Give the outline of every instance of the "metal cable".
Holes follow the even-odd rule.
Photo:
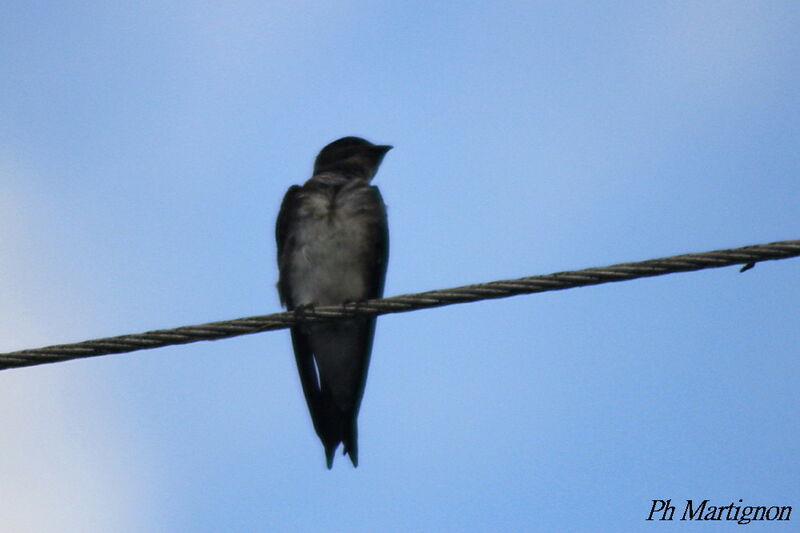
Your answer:
[[[120,336],[90,340],[72,344],[57,345],[0,354],[0,370],[110,354],[122,353],[205,340],[212,340],[291,327],[301,322],[315,322],[346,317],[389,314],[475,301],[572,288],[660,275],[743,264],[743,272],[759,261],[783,259],[800,256],[800,239],[692,254],[681,255],[630,263],[478,284],[340,305],[310,308],[294,312],[285,312]]]

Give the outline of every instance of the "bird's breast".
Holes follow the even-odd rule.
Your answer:
[[[368,227],[372,220],[369,210],[360,205],[358,195],[341,195],[333,197],[321,194],[310,194],[305,198],[299,211],[299,217],[294,236],[294,245],[289,259],[290,263],[292,300],[298,305],[312,304],[319,305],[332,305],[351,300],[359,300],[367,297],[368,264],[364,261],[370,244]]]

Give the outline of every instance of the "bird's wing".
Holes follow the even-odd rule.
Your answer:
[[[386,210],[381,194],[377,187],[371,185],[370,190],[380,210],[379,223],[372,226],[370,229],[373,233],[370,237],[375,244],[371,252],[370,263],[375,266],[368,284],[368,298],[382,298],[388,261],[389,247],[389,237]]]
[[[369,251],[368,264],[375,266],[368,271],[370,277],[367,281],[368,292],[367,299],[382,298],[389,255],[389,238],[386,211],[381,195],[377,187],[371,185],[370,192],[374,197],[375,203],[379,210],[377,223],[370,226],[370,239],[374,244]],[[357,414],[365,386],[374,336],[376,316],[354,321],[361,330],[360,334],[353,336],[358,345],[350,348],[359,355],[356,360],[360,362],[360,381],[356,396],[354,414]]]
[[[325,418],[322,413],[323,407],[319,379],[314,361],[310,335],[306,328],[299,326],[291,327],[291,336],[296,363],[303,391],[315,430],[321,436],[329,434]],[[301,190],[301,186],[293,185],[287,191],[283,199],[276,222],[276,230],[277,258],[279,270],[278,291],[282,304],[292,311],[295,307],[288,284],[288,258],[295,245],[293,227],[297,222],[296,216],[298,208],[298,195]],[[339,440],[335,443],[325,442],[329,469],[332,461],[332,452]]]
[[[293,309],[294,305],[290,298],[290,294],[287,285],[287,278],[285,273],[284,262],[285,254],[292,245],[293,241],[293,236],[291,230],[291,224],[297,209],[297,198],[300,191],[301,187],[297,185],[293,185],[287,191],[283,199],[279,212],[276,225],[277,258],[279,270],[279,280],[277,285],[281,303],[289,309]]]

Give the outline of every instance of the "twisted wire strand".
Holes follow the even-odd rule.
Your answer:
[[[112,337],[0,354],[0,370],[148,349],[207,340],[214,340],[248,334],[288,328],[303,322],[317,322],[347,317],[389,314],[475,301],[566,289],[668,274],[743,264],[742,272],[760,261],[782,259],[800,256],[800,240],[790,240],[701,253],[687,254],[636,262],[470,285],[460,287],[331,306],[316,307],[293,312],[285,312]]]

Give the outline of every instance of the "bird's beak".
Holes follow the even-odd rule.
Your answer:
[[[381,153],[384,154],[386,153],[393,148],[393,146],[387,145],[378,145],[374,147],[374,148]]]

